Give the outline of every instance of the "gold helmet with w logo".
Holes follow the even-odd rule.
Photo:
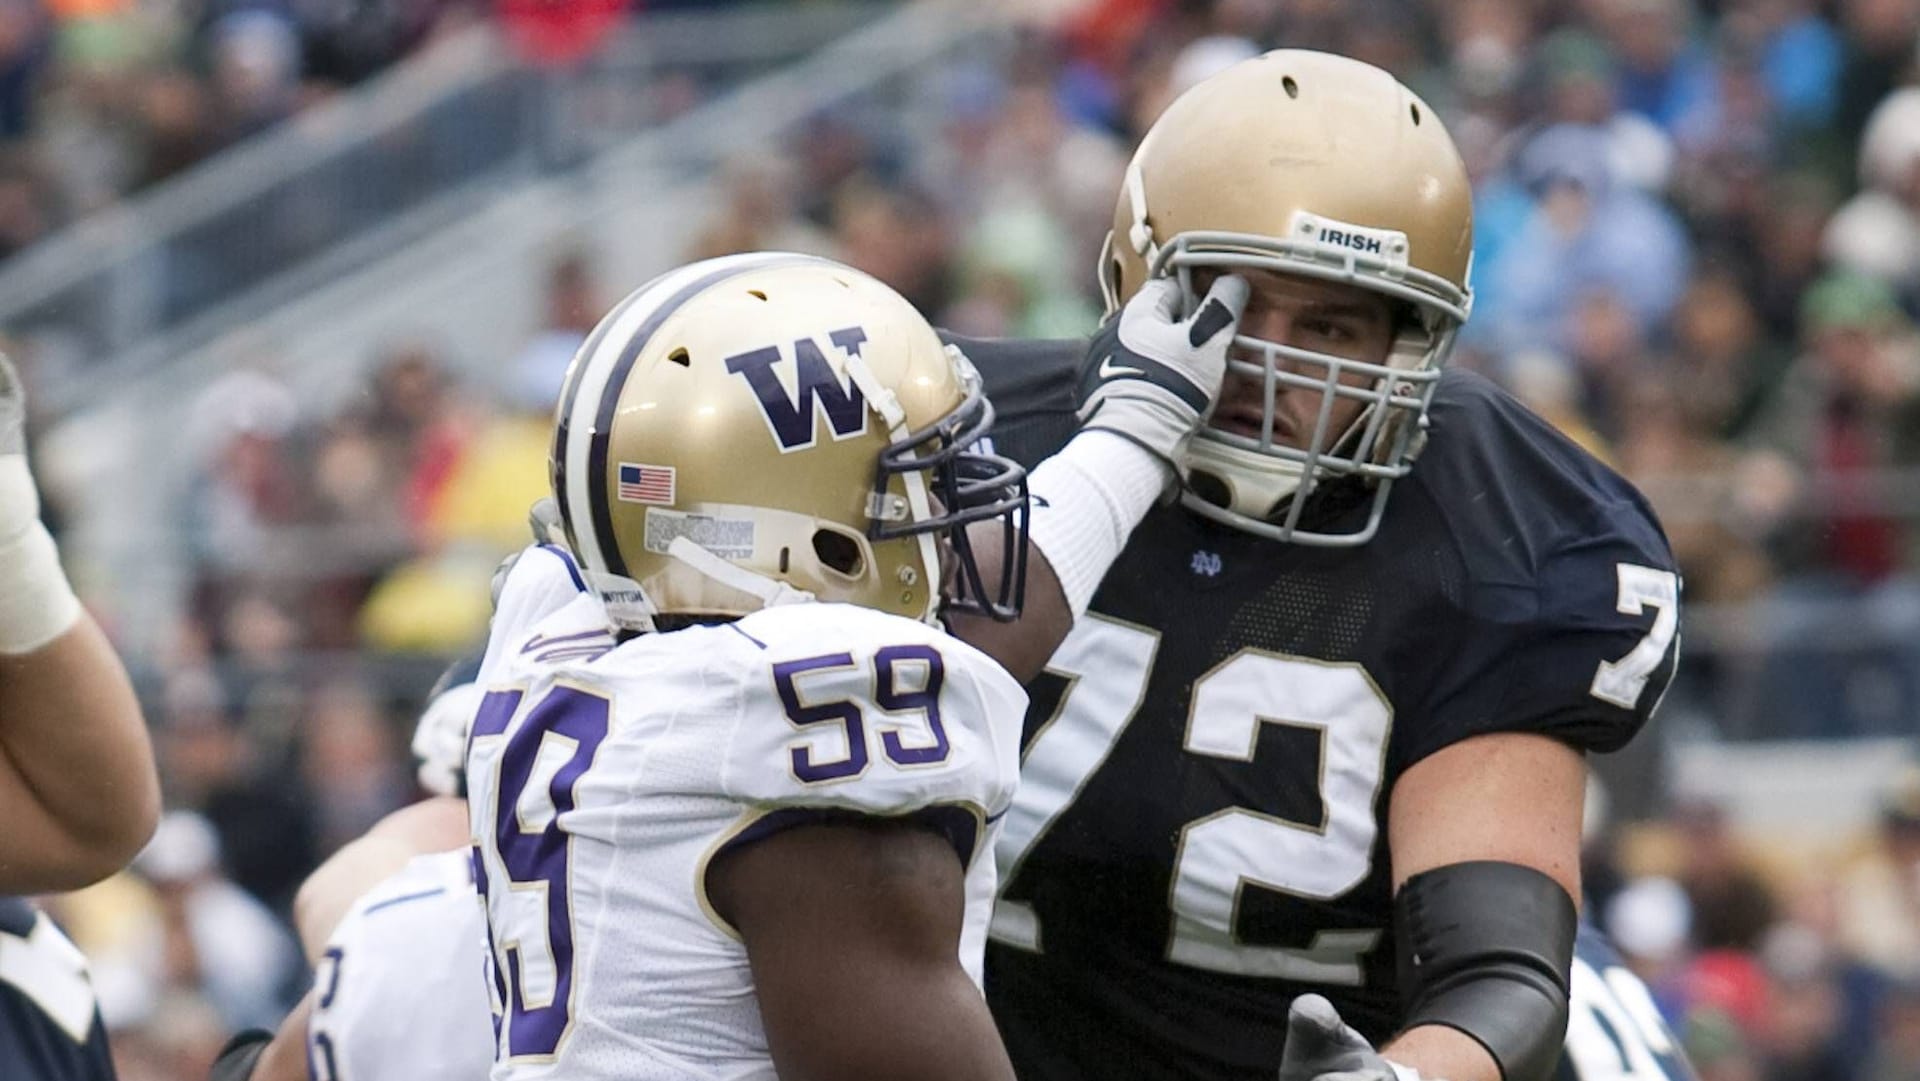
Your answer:
[[[978,447],[993,418],[972,365],[897,293],[864,273],[818,257],[758,252],[695,263],[663,275],[632,293],[600,322],[571,362],[558,407],[550,463],[553,490],[571,547],[618,624],[647,629],[657,615],[727,618],[799,596],[855,604],[931,622],[946,607],[1012,618],[1023,586],[1027,500],[1023,469]],[[992,517],[1003,521],[1001,572],[996,582],[984,581],[964,526]],[[943,598],[943,568],[956,578],[960,596]]]

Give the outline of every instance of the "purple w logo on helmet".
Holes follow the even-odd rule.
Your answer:
[[[842,372],[837,372],[814,337],[796,339],[792,348],[795,369],[794,392],[791,396],[775,368],[784,358],[779,346],[769,346],[725,358],[728,372],[743,376],[761,404],[761,411],[783,453],[814,446],[817,439],[817,412],[824,412],[835,441],[860,435],[866,428],[866,402],[860,389]],[[830,332],[831,343],[849,358],[856,357],[867,337],[863,328],[852,327]]]

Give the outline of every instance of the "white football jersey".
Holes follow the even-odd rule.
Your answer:
[[[967,870],[961,960],[978,985],[994,889],[993,836],[1016,787],[1025,692],[995,661],[933,627],[860,607],[808,603],[771,608],[730,623],[639,636],[616,646],[597,597],[579,588],[575,599],[554,607],[555,559],[522,558],[503,585],[480,681],[488,691],[476,716],[468,761],[469,794],[501,1011],[494,1081],[774,1077],[744,944],[707,901],[705,873],[716,854],[825,812],[918,817],[953,843]]]
[[[484,969],[487,941],[482,905],[472,884],[470,852],[463,850],[418,856],[356,901],[336,928],[315,971],[315,999],[308,1032],[309,1072],[314,1081],[468,1081],[485,1077],[492,1061],[494,1035]]]

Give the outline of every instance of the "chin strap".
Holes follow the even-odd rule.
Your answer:
[[[1132,220],[1127,236],[1128,245],[1139,255],[1150,270],[1157,257],[1159,249],[1149,223],[1144,182],[1137,158],[1128,167],[1125,176],[1124,185],[1129,202]]]
[[[817,600],[811,591],[797,589],[784,582],[753,572],[721,558],[684,536],[677,536],[669,545],[667,554],[701,574],[727,587],[760,599],[764,608]]]

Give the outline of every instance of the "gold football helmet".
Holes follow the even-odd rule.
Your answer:
[[[1132,158],[1099,269],[1107,304],[1113,312],[1150,277],[1177,276],[1193,309],[1195,269],[1262,269],[1362,287],[1386,295],[1405,313],[1386,364],[1368,364],[1239,334],[1229,363],[1236,372],[1265,384],[1265,417],[1259,438],[1205,427],[1190,443],[1181,466],[1186,506],[1203,515],[1273,539],[1324,545],[1362,544],[1376,531],[1392,481],[1406,474],[1422,441],[1426,410],[1453,339],[1470,310],[1471,190],[1461,158],[1439,119],[1425,103],[1385,71],[1355,60],[1314,51],[1278,50],[1239,63],[1184,92],[1154,124]],[[1302,448],[1274,442],[1274,394],[1278,387],[1363,400],[1365,408],[1344,431],[1330,431],[1328,409]],[[1373,484],[1373,508],[1363,527],[1347,532],[1315,532],[1299,525],[1310,495],[1322,484],[1345,476]]]
[[[945,598],[947,607],[1012,619],[1024,584],[1027,495],[1024,469],[976,447],[993,417],[972,365],[894,291],[864,273],[821,258],[776,252],[705,260],[668,273],[632,293],[597,325],[570,365],[559,401],[550,460],[552,486],[570,546],[619,625],[650,630],[657,616],[730,617],[797,597],[850,603],[933,622],[942,610],[944,547],[961,596]],[[1004,528],[1000,581],[988,587],[968,542],[966,524],[999,517]]]

